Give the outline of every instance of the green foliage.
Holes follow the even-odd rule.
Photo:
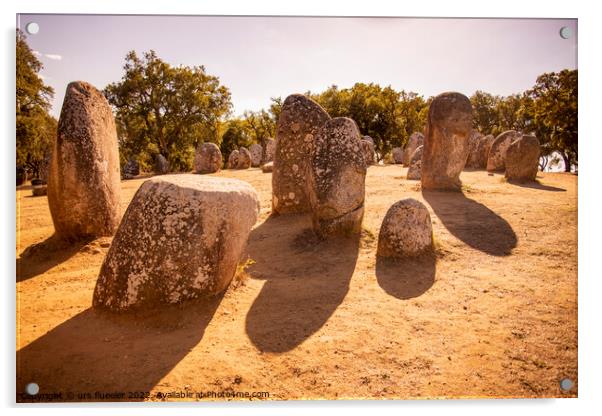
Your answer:
[[[570,166],[578,164],[578,70],[563,70],[557,73],[545,73],[539,76],[534,87],[525,93],[525,103],[522,110],[522,116],[527,120],[525,130],[534,133],[540,141],[546,153],[558,152],[564,160],[565,170],[570,172]]]
[[[428,107],[423,97],[411,92],[402,91],[398,92],[388,86],[383,88],[377,84],[370,84],[357,83],[350,89],[339,89],[335,84],[320,94],[308,94],[316,101],[333,117],[349,117],[356,121],[362,135],[368,135],[373,138],[378,159],[382,161],[394,146],[403,146],[413,132],[423,130],[425,124]]]
[[[244,119],[233,119],[228,122],[227,127],[221,139],[220,149],[222,154],[222,158],[226,161],[232,151],[242,147],[247,147],[254,143],[252,132],[250,128]]]
[[[44,67],[36,57],[26,42],[26,38],[22,31],[17,30],[16,39],[16,165],[23,167],[35,177],[39,175],[41,166],[50,155],[53,143],[56,137],[57,121],[48,112],[54,92],[51,87],[45,85],[39,75],[39,71]]]
[[[139,57],[133,50],[127,54],[124,67],[125,73],[121,81],[107,86],[104,91],[109,101],[115,107],[122,162],[130,157],[138,157],[144,165],[149,163],[154,154],[161,152],[168,160],[173,171],[187,171],[191,169],[195,147],[206,140],[219,144],[220,124],[231,109],[230,91],[220,84],[218,78],[207,74],[203,66],[185,67],[186,66],[173,67],[163,61],[152,50]]]

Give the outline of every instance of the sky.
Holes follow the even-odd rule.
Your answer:
[[[77,80],[87,81],[100,89],[122,78],[125,55],[132,49],[139,53],[153,49],[159,57],[173,65],[203,65],[209,74],[219,77],[221,83],[231,90],[234,115],[240,115],[246,110],[257,111],[269,107],[271,97],[285,97],[293,93],[320,92],[334,84],[342,88],[351,87],[355,82],[373,83],[414,92],[427,97],[447,91],[457,91],[469,96],[477,89],[504,96],[521,92],[533,86],[538,75],[547,72],[577,68],[577,19],[476,19],[288,17],[63,15],[44,15],[22,14],[17,16],[18,27],[24,30],[30,21],[39,24],[39,32],[34,35],[27,34],[27,41],[44,65],[41,75],[55,90],[51,113],[58,118],[67,83]],[[569,27],[573,33],[569,39],[563,39],[559,34],[561,27]]]

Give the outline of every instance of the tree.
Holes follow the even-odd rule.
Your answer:
[[[500,99],[500,97],[478,90],[470,98],[473,109],[473,127],[480,132],[484,134],[492,134],[495,136],[500,133],[501,128],[499,125],[499,121],[498,117],[499,113],[497,109]]]
[[[423,130],[426,119],[427,101],[416,93],[403,91],[398,92],[389,86],[383,88],[377,84],[369,84],[357,83],[350,89],[339,89],[335,84],[322,93],[309,95],[314,99],[333,117],[351,117],[357,124],[361,134],[368,135],[373,138],[378,160],[384,159],[385,155],[390,152],[393,146],[403,146],[413,132]]]
[[[219,83],[218,77],[207,74],[203,66],[188,67],[184,66],[174,67],[163,61],[151,50],[139,58],[135,51],[128,52],[124,67],[125,73],[121,81],[107,86],[104,92],[116,111],[116,119],[120,141],[120,151],[129,156],[140,156],[147,159],[154,154],[160,153],[166,156],[173,170],[189,170],[192,165],[195,147],[203,141],[218,142],[221,123],[230,110],[231,106],[229,89]]]
[[[26,36],[18,29],[16,35],[16,165],[23,167],[35,177],[39,176],[42,165],[46,163],[50,155],[53,143],[56,137],[57,122],[48,112],[51,106],[50,102],[55,91],[49,86],[45,85],[39,75],[43,65],[37,58],[26,42]]]
[[[252,136],[253,143],[260,143],[263,145],[265,139],[272,137],[274,138],[277,120],[268,112],[263,109],[257,112],[245,111],[243,115],[244,120]]]
[[[241,147],[247,147],[254,143],[251,130],[244,119],[231,119],[228,123],[227,127],[222,137],[220,148],[222,154],[222,158],[226,161],[232,151],[240,148]]]
[[[527,121],[525,127],[527,131],[535,133],[547,153],[558,152],[564,160],[565,171],[570,172],[572,166],[578,164],[578,70],[563,70],[557,73],[544,73],[537,78],[535,86],[525,93],[524,117]]]

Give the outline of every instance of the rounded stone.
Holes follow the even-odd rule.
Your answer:
[[[478,169],[486,169],[487,165],[488,156],[492,145],[495,139],[494,135],[487,135],[480,138],[477,144],[477,147],[475,151],[476,155],[475,156],[476,159],[474,167]]]
[[[505,168],[506,153],[508,148],[513,141],[522,137],[522,134],[514,130],[509,130],[502,133],[496,137],[491,146],[488,156],[487,165],[486,169],[490,172],[503,172]]]
[[[414,257],[431,250],[433,246],[432,229],[430,214],[428,210],[424,204],[412,198],[408,198],[399,201],[392,205],[387,212],[383,220],[379,234],[377,252],[377,256],[398,258],[405,257]]]
[[[392,157],[395,164],[402,164],[403,162],[404,150],[400,147],[396,147],[392,149]]]
[[[435,97],[429,108],[426,132],[422,157],[421,176],[422,189],[461,190],[461,183],[459,177],[465,165],[468,155],[468,136],[472,129],[472,107],[470,101],[465,95],[455,92],[446,92]]]
[[[366,163],[363,153],[359,152],[361,139],[356,123],[350,118],[339,117],[327,121],[317,134],[314,147],[311,154],[311,164],[308,187],[312,212],[313,228],[318,236],[323,237],[330,235],[347,235],[360,233],[364,210]]]
[[[144,182],[132,199],[102,265],[94,292],[93,306],[115,311],[155,308],[163,304],[173,304],[187,300],[220,293],[230,284],[245,248],[250,231],[257,219],[259,208],[257,192],[250,184],[239,180],[189,174],[156,177]]]
[[[247,148],[243,147],[241,147],[238,152],[239,152],[238,157],[238,161],[237,168],[240,169],[247,169],[251,167],[251,154]]]
[[[262,162],[263,164],[271,162],[274,160],[275,148],[276,147],[275,140],[272,138],[265,138],[263,144],[263,149]]]
[[[268,162],[261,166],[262,172],[267,173],[271,173],[273,170],[273,162]]]
[[[375,160],[375,153],[374,144],[371,138],[368,140],[364,139],[360,140],[361,148],[361,150],[364,156],[367,165],[373,165]],[[363,136],[366,137],[370,137],[368,136]]]
[[[228,158],[228,168],[231,169],[237,169],[238,167],[239,155],[239,151],[237,150],[233,150],[230,154]]]
[[[194,163],[194,169],[195,173],[204,174],[220,172],[222,164],[222,155],[218,146],[213,143],[204,143],[196,149]]]
[[[161,175],[169,173],[170,169],[169,163],[165,157],[161,154],[157,154],[155,157],[154,166],[154,170],[155,174],[157,174]]]
[[[272,212],[280,214],[310,212],[310,207],[307,188],[307,180],[310,162],[310,157],[314,144],[316,133],[330,118],[327,112],[317,103],[304,95],[294,94],[287,97],[284,103],[278,120],[276,136],[276,143],[272,181]],[[297,196],[293,199],[286,198],[291,191]],[[293,170],[293,165],[297,165],[297,169]]]
[[[523,135],[521,138],[516,140],[509,145],[506,154],[506,170],[505,177],[509,180],[522,182],[535,180],[538,171],[540,152],[540,145],[538,139],[532,135]]]
[[[256,143],[254,144],[250,145],[249,150],[251,158],[251,166],[254,167],[258,167],[261,165],[262,159],[263,149],[261,145]]]
[[[140,174],[140,170],[138,162],[135,160],[130,158],[123,167],[122,172],[122,179],[132,179],[134,178]]]
[[[424,144],[424,135],[419,132],[414,132],[409,138],[405,148],[403,151],[402,162],[405,166],[410,166],[411,158],[415,151],[418,147]]]
[[[121,219],[120,198],[120,168],[117,135],[112,110],[104,95],[89,83],[79,81],[70,83],[67,87],[58,124],[57,137],[54,144],[50,165],[47,190],[49,207],[57,236],[68,240],[113,235]]]
[[[482,134],[476,130],[472,130],[468,137],[468,156],[465,167],[468,168],[474,169],[479,167],[479,144],[483,138]]]
[[[421,167],[422,161],[423,145],[420,145],[414,152],[410,160],[410,165],[408,169],[407,176],[407,180],[421,180]]]

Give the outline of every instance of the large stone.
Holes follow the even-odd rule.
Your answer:
[[[272,179],[272,212],[281,214],[306,212],[310,211],[310,206],[307,188],[307,179],[309,172],[310,158],[314,145],[315,137],[318,131],[330,118],[326,111],[318,104],[304,95],[296,94],[287,97],[284,103],[278,120],[273,174]]]
[[[538,139],[532,135],[523,135],[522,137],[512,142],[508,148],[506,154],[506,171],[505,176],[508,180],[522,182],[535,180],[538,171],[540,152],[540,145]]]
[[[222,155],[218,146],[213,143],[204,143],[196,149],[194,163],[194,169],[196,173],[203,174],[216,173],[221,169],[222,163]]]
[[[263,144],[263,148],[262,163],[268,163],[273,161],[274,160],[275,148],[276,147],[275,140],[272,138],[266,138]]]
[[[490,172],[503,172],[505,169],[506,152],[511,143],[522,136],[519,132],[513,130],[509,130],[498,135],[492,144],[489,152],[486,169]]]
[[[392,149],[392,157],[395,164],[401,164],[403,163],[404,151],[401,147],[396,147]]]
[[[135,160],[130,158],[123,167],[122,172],[122,178],[127,180],[128,179],[132,179],[139,175],[140,171],[138,162]]]
[[[154,167],[154,173],[157,174],[161,175],[166,174],[170,172],[170,166],[168,160],[161,154],[157,154],[156,156],[155,154]]]
[[[366,163],[367,166],[372,165],[374,164],[375,158],[375,153],[374,144],[371,138],[368,140],[364,139],[360,140],[361,147]],[[368,136],[363,136],[366,137],[370,137]]]
[[[439,95],[433,100],[429,108],[426,136],[424,142],[421,171],[422,189],[458,190],[462,187],[459,177],[465,165],[468,155],[468,136],[472,128],[472,108],[469,98],[457,92],[448,92]]]
[[[248,149],[244,147],[239,148],[238,165],[238,169],[247,169],[251,167],[251,155]]]
[[[479,167],[479,144],[483,138],[482,134],[476,130],[472,130],[468,137],[468,156],[465,167],[467,168],[474,169]]]
[[[411,198],[407,198],[399,201],[392,205],[387,212],[384,218],[380,229],[377,250],[377,255],[382,257],[399,258],[417,256],[431,250],[433,246],[432,229],[430,214],[428,210],[423,203]]]
[[[312,211],[313,227],[318,236],[323,237],[330,235],[347,235],[360,233],[364,209],[366,165],[366,161],[362,152],[360,134],[355,122],[349,118],[340,117],[329,120],[317,133],[314,147],[311,154],[312,161],[310,171],[308,187]]]
[[[486,169],[487,165],[488,156],[492,145],[495,139],[494,135],[487,135],[480,138],[477,144],[477,147],[475,151],[475,163],[474,168],[479,169]]]
[[[261,168],[263,173],[271,173],[273,170],[273,162],[269,162],[264,164],[263,164]]]
[[[261,145],[256,143],[254,144],[253,144],[249,147],[249,151],[251,159],[251,166],[254,167],[258,167],[261,165],[262,159],[263,149]]]
[[[70,83],[67,87],[59,121],[56,141],[54,142],[48,181],[48,202],[57,236],[70,240],[90,237],[111,236],[117,228],[121,217],[120,202],[120,166],[116,128],[111,108],[103,94],[90,84],[80,81]]]
[[[412,180],[421,180],[421,169],[422,161],[423,145],[420,145],[414,152],[410,160],[410,165],[408,169],[407,175],[407,179]]]
[[[410,136],[403,152],[402,163],[406,166],[410,166],[411,157],[414,153],[416,149],[420,146],[424,144],[424,135],[419,132],[413,132]]]
[[[235,149],[230,154],[228,160],[228,168],[231,169],[237,169],[238,167],[239,155],[239,151]]]
[[[233,277],[246,245],[251,228],[255,224],[259,211],[258,197],[254,188],[241,180],[187,174],[156,177],[144,182],[135,195],[126,212],[100,270],[93,298],[93,306],[115,311],[155,308],[160,305],[178,303],[186,300],[221,293],[228,285]]]

